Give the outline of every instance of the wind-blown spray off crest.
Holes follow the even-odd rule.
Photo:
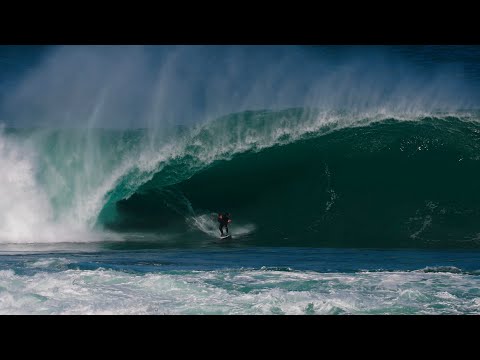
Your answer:
[[[459,72],[459,65],[452,61],[442,65],[432,65],[428,71],[419,71],[406,56],[401,57],[380,47],[328,47],[308,51],[301,47],[286,46],[65,46],[52,49],[37,66],[31,68],[5,98],[2,105],[8,121],[16,125],[83,127],[149,128],[160,132],[165,124],[190,124],[235,112],[263,109],[278,109],[292,107],[315,107],[326,111],[337,110],[377,112],[382,109],[388,112],[429,112],[433,110],[450,111],[479,104],[478,97]],[[325,55],[337,51],[337,56]]]

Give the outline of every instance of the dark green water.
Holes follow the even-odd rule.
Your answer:
[[[185,218],[200,217],[211,228],[216,226],[211,219],[216,211],[231,211],[234,219],[232,228],[250,225],[256,229],[248,234],[251,245],[285,246],[371,247],[386,248],[410,247],[417,248],[477,248],[479,244],[480,193],[477,188],[480,181],[480,126],[477,122],[453,117],[439,118],[427,117],[410,121],[387,119],[365,126],[344,128],[321,135],[314,134],[287,144],[234,154],[229,160],[217,160],[197,170],[197,160],[190,156],[179,157],[155,174],[152,179],[141,186],[128,199],[115,201],[115,220],[105,222],[106,227],[119,231],[172,232],[188,232],[192,230]]]

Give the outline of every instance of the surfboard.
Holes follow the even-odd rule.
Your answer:
[[[228,235],[220,236],[220,239],[226,239],[231,237],[231,235],[230,234],[226,234]]]

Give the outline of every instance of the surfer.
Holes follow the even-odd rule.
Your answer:
[[[229,213],[222,214],[218,214],[218,218],[217,218],[220,224],[219,227],[220,232],[222,237],[224,235],[223,230],[224,226],[226,230],[227,235],[228,233],[228,224],[232,221],[230,218],[230,213]]]

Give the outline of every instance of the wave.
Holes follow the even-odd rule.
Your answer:
[[[105,226],[117,230],[188,231],[193,228],[212,237],[217,231],[214,213],[220,211],[232,211],[235,221],[231,228],[248,235],[254,234],[249,241],[261,245],[384,247],[478,247],[480,239],[478,223],[480,197],[476,189],[480,174],[478,166],[480,128],[478,123],[470,118],[449,116],[439,118],[430,116],[412,119],[408,121],[391,118],[373,120],[366,118],[349,126],[333,122],[308,131],[300,131],[296,128],[281,135],[269,133],[270,138],[259,136],[244,150],[238,147],[238,142],[226,140],[224,144],[236,148],[227,150],[216,148],[217,153],[214,157],[204,141],[197,149],[199,156],[190,148],[189,154],[179,157],[157,172],[128,199],[115,200],[114,221],[102,221]],[[209,135],[215,137],[215,132],[210,129]],[[211,159],[204,159],[205,154],[211,155]],[[220,137],[226,132],[218,131]],[[243,133],[240,138],[247,139]]]
[[[218,230],[214,213],[227,210],[233,214],[232,232],[251,244],[275,246],[392,247],[478,247],[480,240],[478,223],[480,195],[476,189],[480,176],[480,125],[475,112],[462,112],[455,114],[392,114],[380,111],[370,114],[357,114],[296,108],[279,111],[250,111],[229,115],[190,129],[176,128],[160,137],[151,135],[148,130],[122,131],[96,130],[8,131],[1,138],[35,150],[43,156],[28,156],[35,176],[32,186],[45,197],[36,203],[49,205],[49,221],[82,225],[91,228],[107,229],[118,233],[143,232],[186,234],[193,236],[215,237]],[[2,161],[12,155],[0,153]]]

